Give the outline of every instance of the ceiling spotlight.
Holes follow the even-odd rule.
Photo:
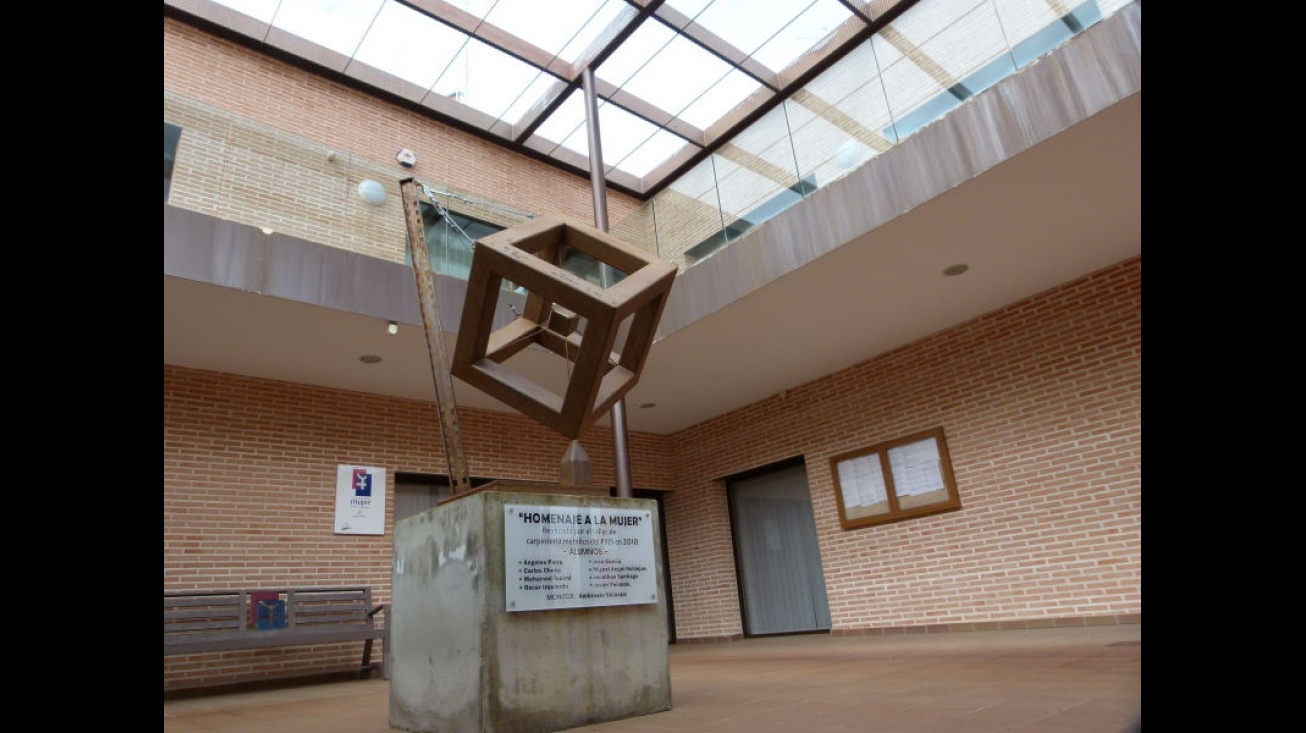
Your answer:
[[[968,271],[968,265],[964,264],[955,264],[950,266],[943,271],[943,274],[947,276],[958,276]]]
[[[386,192],[384,186],[378,181],[371,179],[365,179],[358,185],[357,190],[359,196],[367,203],[375,206],[379,206],[385,203],[386,197]]]
[[[387,331],[390,335],[394,335],[398,333],[398,325],[396,321],[388,321]]]
[[[382,361],[382,357],[372,354],[364,354],[359,357],[359,361],[365,364],[375,364]]]

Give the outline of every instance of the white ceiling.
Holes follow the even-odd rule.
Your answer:
[[[629,431],[669,434],[777,394],[1141,253],[1141,91],[750,295],[655,342],[639,382],[624,400]],[[404,327],[392,337],[377,319],[166,276],[164,363],[209,370],[432,402],[436,391],[423,334],[419,327]],[[458,405],[511,412],[506,406],[455,379]],[[942,269],[961,261],[970,267],[961,277],[942,277]],[[514,362],[514,367],[547,385],[551,379]],[[357,359],[362,353],[382,356],[382,362],[368,366]],[[546,359],[540,369],[557,369],[555,359]]]

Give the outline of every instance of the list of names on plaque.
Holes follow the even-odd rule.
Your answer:
[[[504,525],[505,599],[507,611],[518,611],[654,603],[658,602],[652,512],[641,509],[523,505],[505,505]]]

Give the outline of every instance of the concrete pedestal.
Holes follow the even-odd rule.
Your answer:
[[[391,632],[390,726],[415,733],[544,733],[671,709],[666,600],[661,592],[664,571],[656,501],[610,497],[594,488],[494,482],[396,524]],[[627,521],[650,522],[656,572],[639,582],[640,569],[626,548],[611,548],[609,566],[580,570],[565,563],[596,563],[594,557],[565,557],[600,553],[600,539],[572,542],[578,534],[597,537],[598,529],[567,525]],[[543,589],[561,589],[587,601],[557,601],[568,596],[550,592],[547,603],[603,602],[592,599],[629,582],[633,576],[646,593],[619,605],[511,610],[546,603]],[[629,527],[602,530],[618,539]],[[551,521],[551,531],[525,522]],[[654,594],[657,602],[637,602]]]

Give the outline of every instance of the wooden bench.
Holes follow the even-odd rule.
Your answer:
[[[363,641],[362,661],[358,669],[363,679],[379,668],[383,678],[388,679],[390,651],[385,605],[372,604],[371,589],[366,587],[342,587],[338,588],[304,588],[164,593],[164,656],[251,649],[357,641]],[[373,643],[382,640],[380,661],[372,661]]]

